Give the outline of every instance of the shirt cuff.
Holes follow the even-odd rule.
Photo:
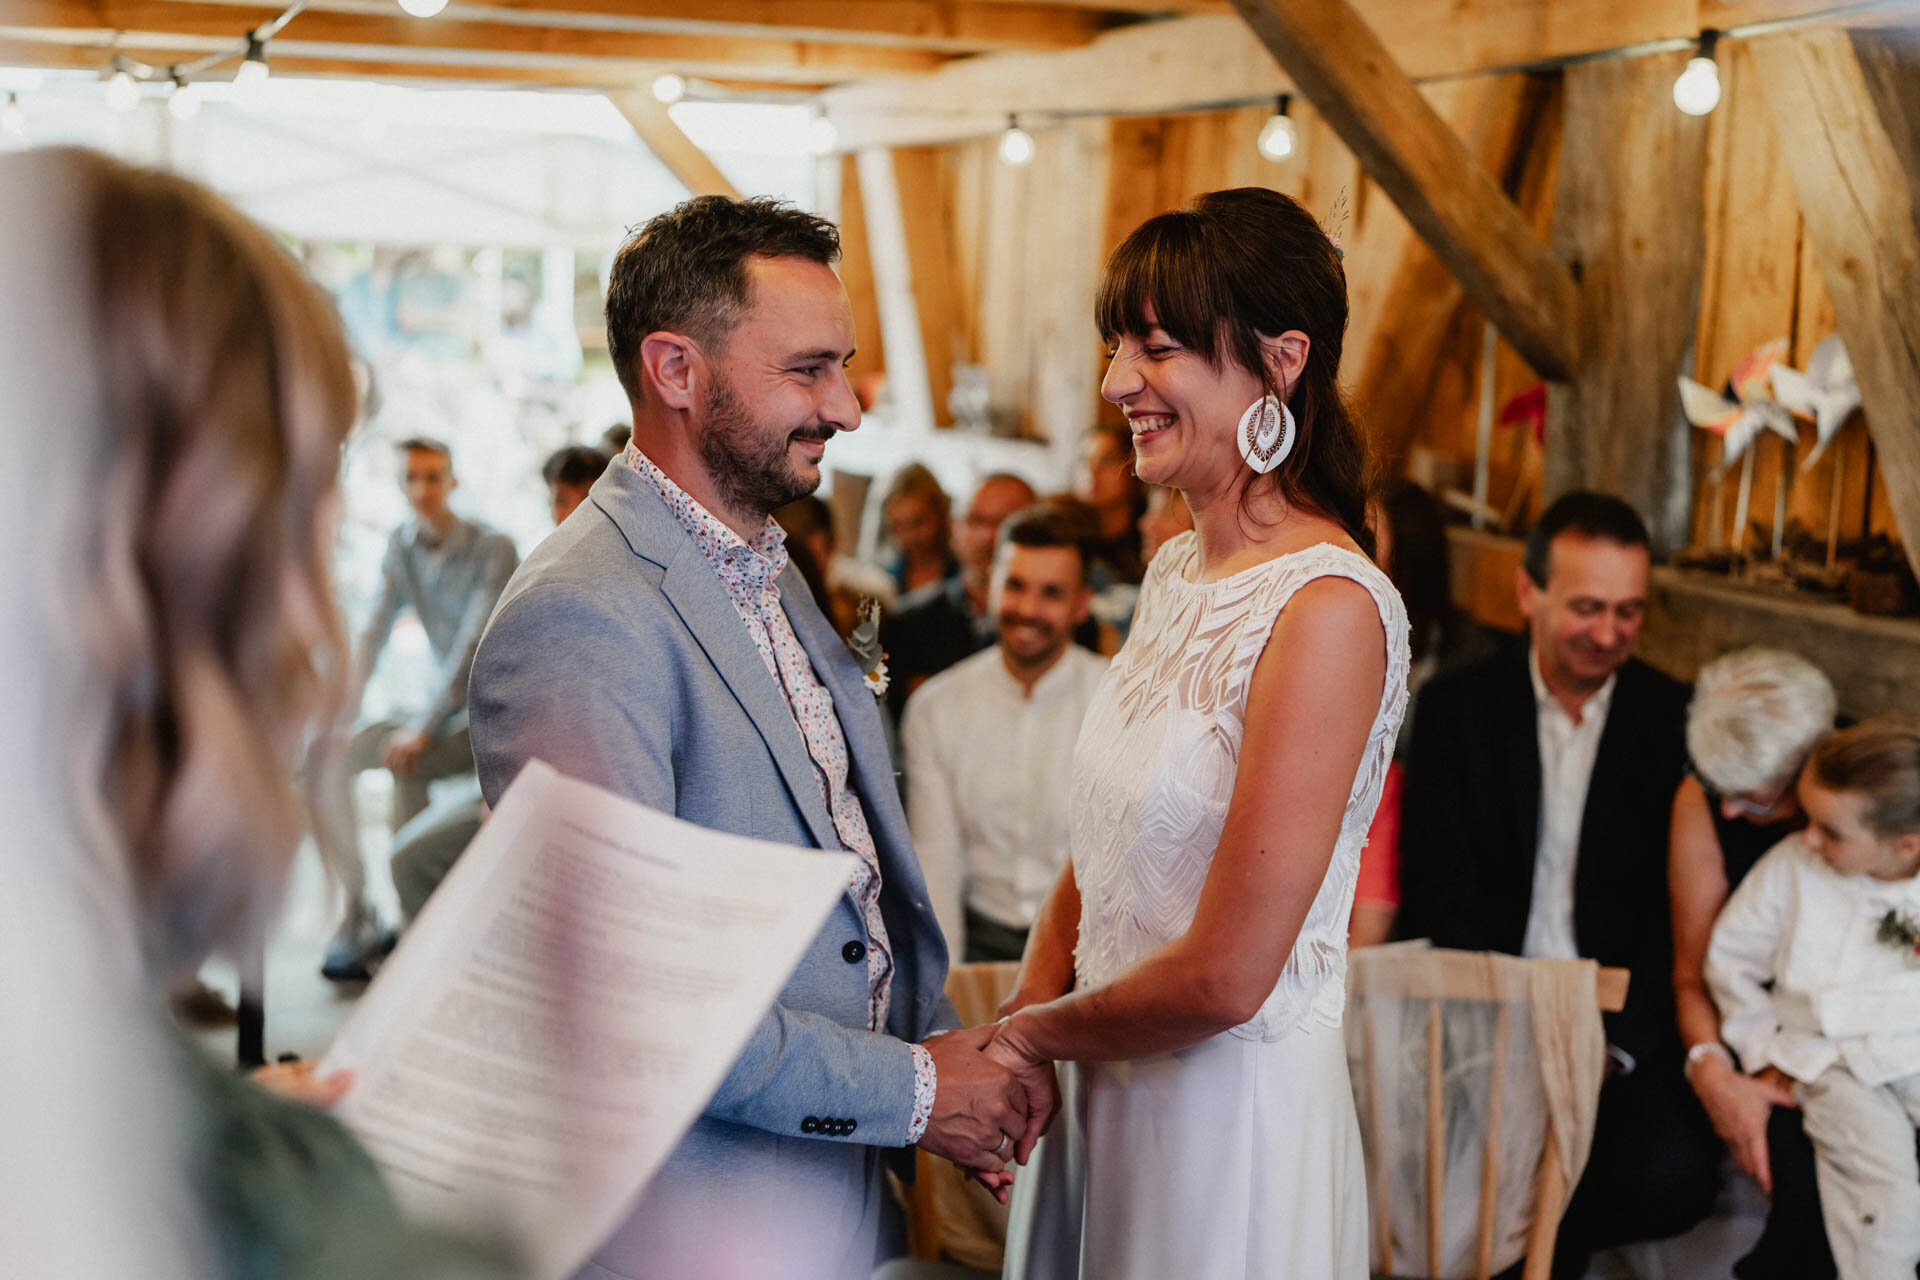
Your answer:
[[[937,1087],[937,1077],[935,1065],[929,1051],[923,1045],[911,1045],[915,1073],[913,1111],[906,1137],[906,1145],[913,1145],[919,1142],[928,1125],[934,1105]]]

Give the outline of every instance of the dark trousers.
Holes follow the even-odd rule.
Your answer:
[[[964,923],[966,934],[964,957],[965,963],[1017,962],[1022,959],[1030,930],[1007,925],[984,916],[969,908],[964,908]]]
[[[1734,1274],[1741,1280],[1834,1280],[1837,1271],[1825,1236],[1813,1148],[1803,1129],[1802,1114],[1797,1108],[1776,1107],[1771,1114],[1768,1131],[1769,1161],[1773,1187],[1763,1232],[1752,1251],[1735,1265]]]
[[[1552,1270],[1553,1280],[1577,1280],[1585,1273],[1593,1251],[1630,1242],[1668,1238],[1690,1229],[1711,1211],[1719,1189],[1719,1164],[1723,1150],[1701,1106],[1677,1070],[1656,1076],[1644,1069],[1609,1079],[1602,1087],[1590,1157],[1561,1223]],[[1501,1274],[1500,1280],[1519,1280],[1524,1262]]]

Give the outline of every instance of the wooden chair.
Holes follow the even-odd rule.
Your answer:
[[[916,1155],[916,1181],[906,1196],[909,1256],[916,1259],[937,1260],[948,1257],[971,1266],[997,1272],[1006,1228],[1006,1211],[984,1189],[966,1179],[954,1166],[921,1150]],[[998,1007],[1011,992],[1018,972],[1017,962],[958,965],[950,969],[945,989],[964,1027],[996,1020]]]
[[[1359,1070],[1356,1088],[1364,1091],[1363,1147],[1366,1154],[1370,1221],[1381,1266],[1391,1268],[1394,1255],[1393,1219],[1388,1205],[1391,1137],[1384,1122],[1388,1111],[1373,1041],[1373,1024],[1356,1006],[1370,997],[1425,1003],[1425,1253],[1429,1277],[1437,1277],[1442,1266],[1446,1175],[1445,1047],[1442,1004],[1450,1001],[1495,1003],[1490,1097],[1481,1170],[1474,1270],[1474,1280],[1490,1280],[1495,1245],[1495,1206],[1500,1179],[1501,1099],[1509,1088],[1508,1036],[1512,999],[1496,993],[1481,954],[1421,948],[1405,952],[1403,960],[1373,974],[1366,995],[1350,995],[1349,1027],[1357,1025]],[[1524,1280],[1547,1280],[1567,1189],[1566,1177],[1553,1128],[1549,1125],[1534,1181],[1536,1211],[1528,1232]],[[1630,975],[1626,969],[1600,968],[1596,979],[1599,1010],[1613,1013],[1623,1006]]]

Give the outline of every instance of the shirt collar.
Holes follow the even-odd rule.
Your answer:
[[[1570,723],[1574,723],[1559,700],[1549,691],[1540,668],[1537,649],[1528,645],[1528,669],[1537,708],[1541,713],[1554,712]],[[1596,719],[1604,723],[1618,676],[1617,670],[1582,704],[1580,717],[1575,728],[1586,728]]]
[[[660,470],[638,447],[630,442],[622,459],[654,488],[731,591],[737,587],[757,596],[771,586],[788,565],[784,531],[770,515],[749,543]]]

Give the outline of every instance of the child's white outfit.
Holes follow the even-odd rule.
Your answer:
[[[1912,1280],[1920,1260],[1920,1160],[1916,1159],[1915,1126],[1920,1123],[1920,957],[1911,945],[1881,941],[1878,936],[1887,913],[1920,926],[1920,877],[1896,882],[1840,875],[1795,834],[1768,851],[1733,893],[1713,928],[1705,976],[1722,1018],[1722,1037],[1749,1074],[1773,1065],[1798,1082],[1807,1135],[1814,1144],[1824,1224],[1842,1280]]]

